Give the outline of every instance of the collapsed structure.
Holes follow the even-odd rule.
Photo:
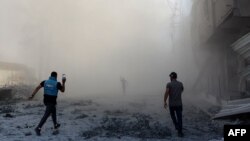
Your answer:
[[[249,114],[250,112],[250,102],[248,98],[250,97],[250,81],[249,77],[250,71],[249,65],[250,61],[250,55],[249,51],[250,47],[250,1],[246,0],[205,0],[201,2],[196,2],[196,10],[192,13],[197,13],[197,11],[203,11],[204,17],[192,15],[197,22],[193,25],[193,29],[197,28],[197,25],[200,28],[199,33],[193,36],[199,36],[200,43],[203,50],[209,50],[212,57],[206,59],[208,62],[212,62],[210,66],[204,66],[204,69],[198,77],[197,83],[207,83],[208,93],[216,97],[218,101],[222,104],[222,110],[214,117],[215,119],[220,118],[231,117],[236,115]]]
[[[0,74],[1,72],[0,81],[0,100],[2,100],[11,99],[13,95],[13,88],[17,88],[17,84],[20,87],[24,87],[22,88],[23,90],[25,85],[26,86],[32,84],[31,82],[34,81],[31,76],[32,76],[28,68],[24,65],[13,63],[4,62],[0,62]]]

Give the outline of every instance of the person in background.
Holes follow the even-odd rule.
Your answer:
[[[121,84],[123,93],[123,95],[126,95],[127,91],[127,87],[128,83],[127,81],[124,77],[120,77]]]
[[[61,83],[57,81],[57,72],[53,71],[51,74],[51,75],[48,80],[45,80],[40,83],[33,92],[31,96],[29,97],[30,101],[43,86],[44,90],[44,97],[43,101],[46,107],[45,113],[37,127],[35,129],[36,134],[39,136],[41,135],[41,129],[44,124],[49,116],[51,115],[52,117],[53,122],[54,126],[54,129],[58,129],[60,126],[59,122],[58,124],[57,122],[56,111],[56,107],[57,101],[56,101],[58,93],[58,89],[59,90],[62,92],[66,91],[65,90],[65,85],[66,79],[64,76],[62,80],[62,85]]]
[[[169,75],[170,77],[171,82],[168,83],[166,87],[166,91],[164,97],[164,107],[166,110],[167,106],[167,100],[169,96],[169,105],[170,115],[174,124],[175,128],[178,132],[178,136],[181,137],[183,137],[182,126],[182,100],[181,96],[184,89],[182,82],[177,81],[177,73],[173,72]]]

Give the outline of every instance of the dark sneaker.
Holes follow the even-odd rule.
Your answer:
[[[178,132],[178,137],[184,137],[184,134],[182,132]]]
[[[54,127],[54,129],[58,129],[60,126],[60,124],[58,122]]]
[[[37,136],[41,136],[41,128],[37,127],[36,126],[35,131],[37,135]]]

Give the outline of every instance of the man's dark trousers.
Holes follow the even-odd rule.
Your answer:
[[[182,106],[169,106],[170,112],[171,117],[175,126],[176,130],[178,130],[179,133],[182,133]]]
[[[51,115],[54,125],[58,124],[57,123],[56,116],[56,105],[54,104],[48,103],[44,104],[46,105],[46,109],[45,113],[40,122],[38,126],[40,129],[46,121],[49,116]]]

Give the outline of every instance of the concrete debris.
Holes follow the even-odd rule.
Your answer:
[[[6,88],[0,88],[0,100],[7,100],[12,99],[12,89]]]
[[[152,118],[148,115],[136,113],[130,117],[123,118],[121,117],[110,117],[106,116],[102,118],[102,121],[99,126],[91,130],[85,131],[80,135],[86,139],[88,139],[96,136],[111,137],[120,138],[124,136],[134,137],[139,138],[163,139],[169,136],[171,136],[171,132],[169,128],[165,126],[162,126],[159,122],[155,121],[157,122],[151,120]]]
[[[73,103],[70,105],[77,106],[89,106],[93,104],[93,101],[91,100],[81,100],[83,101]]]
[[[85,114],[82,114],[78,116],[74,119],[83,119],[89,116]]]
[[[115,111],[106,110],[104,113],[107,115],[120,116],[129,114],[128,113],[128,111],[126,110],[113,110]]]
[[[2,117],[11,118],[15,117],[12,115],[13,114],[7,113]]]
[[[23,134],[26,136],[31,136],[33,134],[30,132],[28,132]]]
[[[212,118],[215,119],[232,118],[232,119],[236,117],[237,118],[241,118],[248,117],[246,118],[250,117],[250,98],[246,98],[248,99],[243,99],[228,101],[227,104],[222,106],[222,109]]]
[[[10,113],[14,112],[14,108],[13,107],[8,105],[3,105],[5,106],[1,106],[0,111],[0,113]]]

